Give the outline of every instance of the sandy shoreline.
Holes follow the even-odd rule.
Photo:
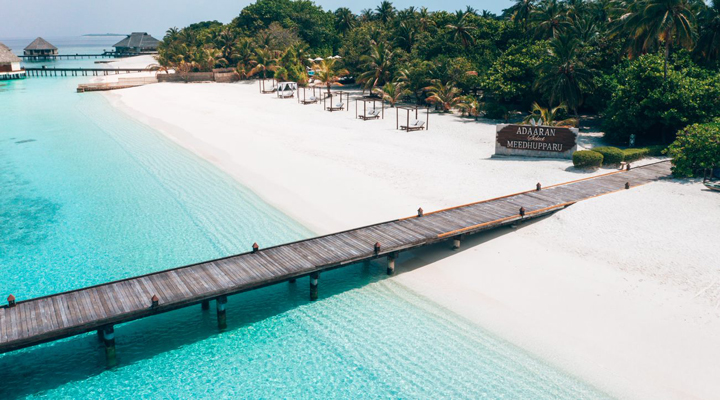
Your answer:
[[[720,391],[720,340],[720,245],[720,212],[717,195],[703,190],[698,183],[662,182],[584,202],[532,224],[473,237],[456,253],[438,245],[402,256],[396,281],[620,398],[714,398]],[[317,233],[322,234],[413,214],[420,205],[428,211],[534,188],[536,181],[546,185],[591,176],[574,170],[569,161],[493,158],[495,126],[448,115],[430,114],[430,131],[409,133],[395,130],[395,110],[387,111],[385,120],[363,122],[354,118],[354,102],[349,112],[327,113],[318,105],[301,106],[296,102],[258,93],[256,84],[159,84],[107,93],[111,103],[220,167],[274,206]],[[597,140],[587,135],[580,144]]]

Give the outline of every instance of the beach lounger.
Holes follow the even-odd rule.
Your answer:
[[[337,102],[334,106],[330,106],[328,109],[328,111],[340,111],[344,110],[344,103],[340,102],[338,104]]]
[[[377,119],[380,118],[382,110],[381,109],[373,108],[366,114],[368,115],[359,115],[359,118],[365,120]]]
[[[422,130],[424,129],[425,121],[418,120],[414,120],[408,125],[410,126],[401,126],[401,129],[406,130],[409,132],[412,131],[418,130]]]
[[[301,103],[305,105],[309,104],[313,104],[318,102],[319,100],[315,95],[311,96],[305,100],[302,100]]]
[[[294,97],[294,91],[290,90],[284,90],[286,91],[279,92],[279,97],[282,98],[290,98]]]

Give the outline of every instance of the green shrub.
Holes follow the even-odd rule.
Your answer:
[[[676,141],[672,143],[668,149],[668,153],[672,158],[672,171],[674,175],[679,176],[689,177],[702,170],[715,167],[720,166],[720,119],[714,123],[696,124],[689,126],[678,132]]]
[[[602,166],[603,162],[603,154],[590,150],[581,150],[573,153],[573,163],[576,168],[594,168]]]
[[[618,165],[623,161],[624,157],[623,151],[621,149],[614,147],[605,146],[603,147],[597,147],[592,149],[592,151],[599,153],[603,155],[603,163],[606,165]]]
[[[627,162],[631,162],[639,160],[644,158],[649,155],[649,148],[630,148],[622,150],[623,154],[623,161]]]

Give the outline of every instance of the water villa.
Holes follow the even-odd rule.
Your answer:
[[[2,43],[0,43],[0,80],[15,79],[25,78],[25,71],[20,66],[21,59],[12,53],[11,49]]]
[[[145,32],[134,32],[113,46],[116,50],[117,53],[132,53],[153,52],[157,52],[159,41]]]
[[[38,37],[24,49],[24,56],[29,57],[34,59],[38,59],[50,57],[58,55],[58,48],[53,45],[42,38]]]

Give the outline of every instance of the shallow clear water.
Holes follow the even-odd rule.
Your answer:
[[[603,394],[385,278],[383,265],[355,265],[321,275],[320,301],[309,303],[307,279],[229,297],[227,331],[218,334],[214,314],[192,307],[116,327],[119,367],[105,370],[104,351],[93,333],[0,356],[0,398],[39,397],[66,398],[208,397],[299,397],[303,398],[394,397],[416,398],[447,397],[535,399],[603,398]],[[84,78],[33,78],[0,85],[0,298],[10,293],[21,299],[44,295],[245,251],[255,240],[264,247],[313,235],[217,169],[143,125],[114,110],[99,94],[75,94],[74,89]]]

